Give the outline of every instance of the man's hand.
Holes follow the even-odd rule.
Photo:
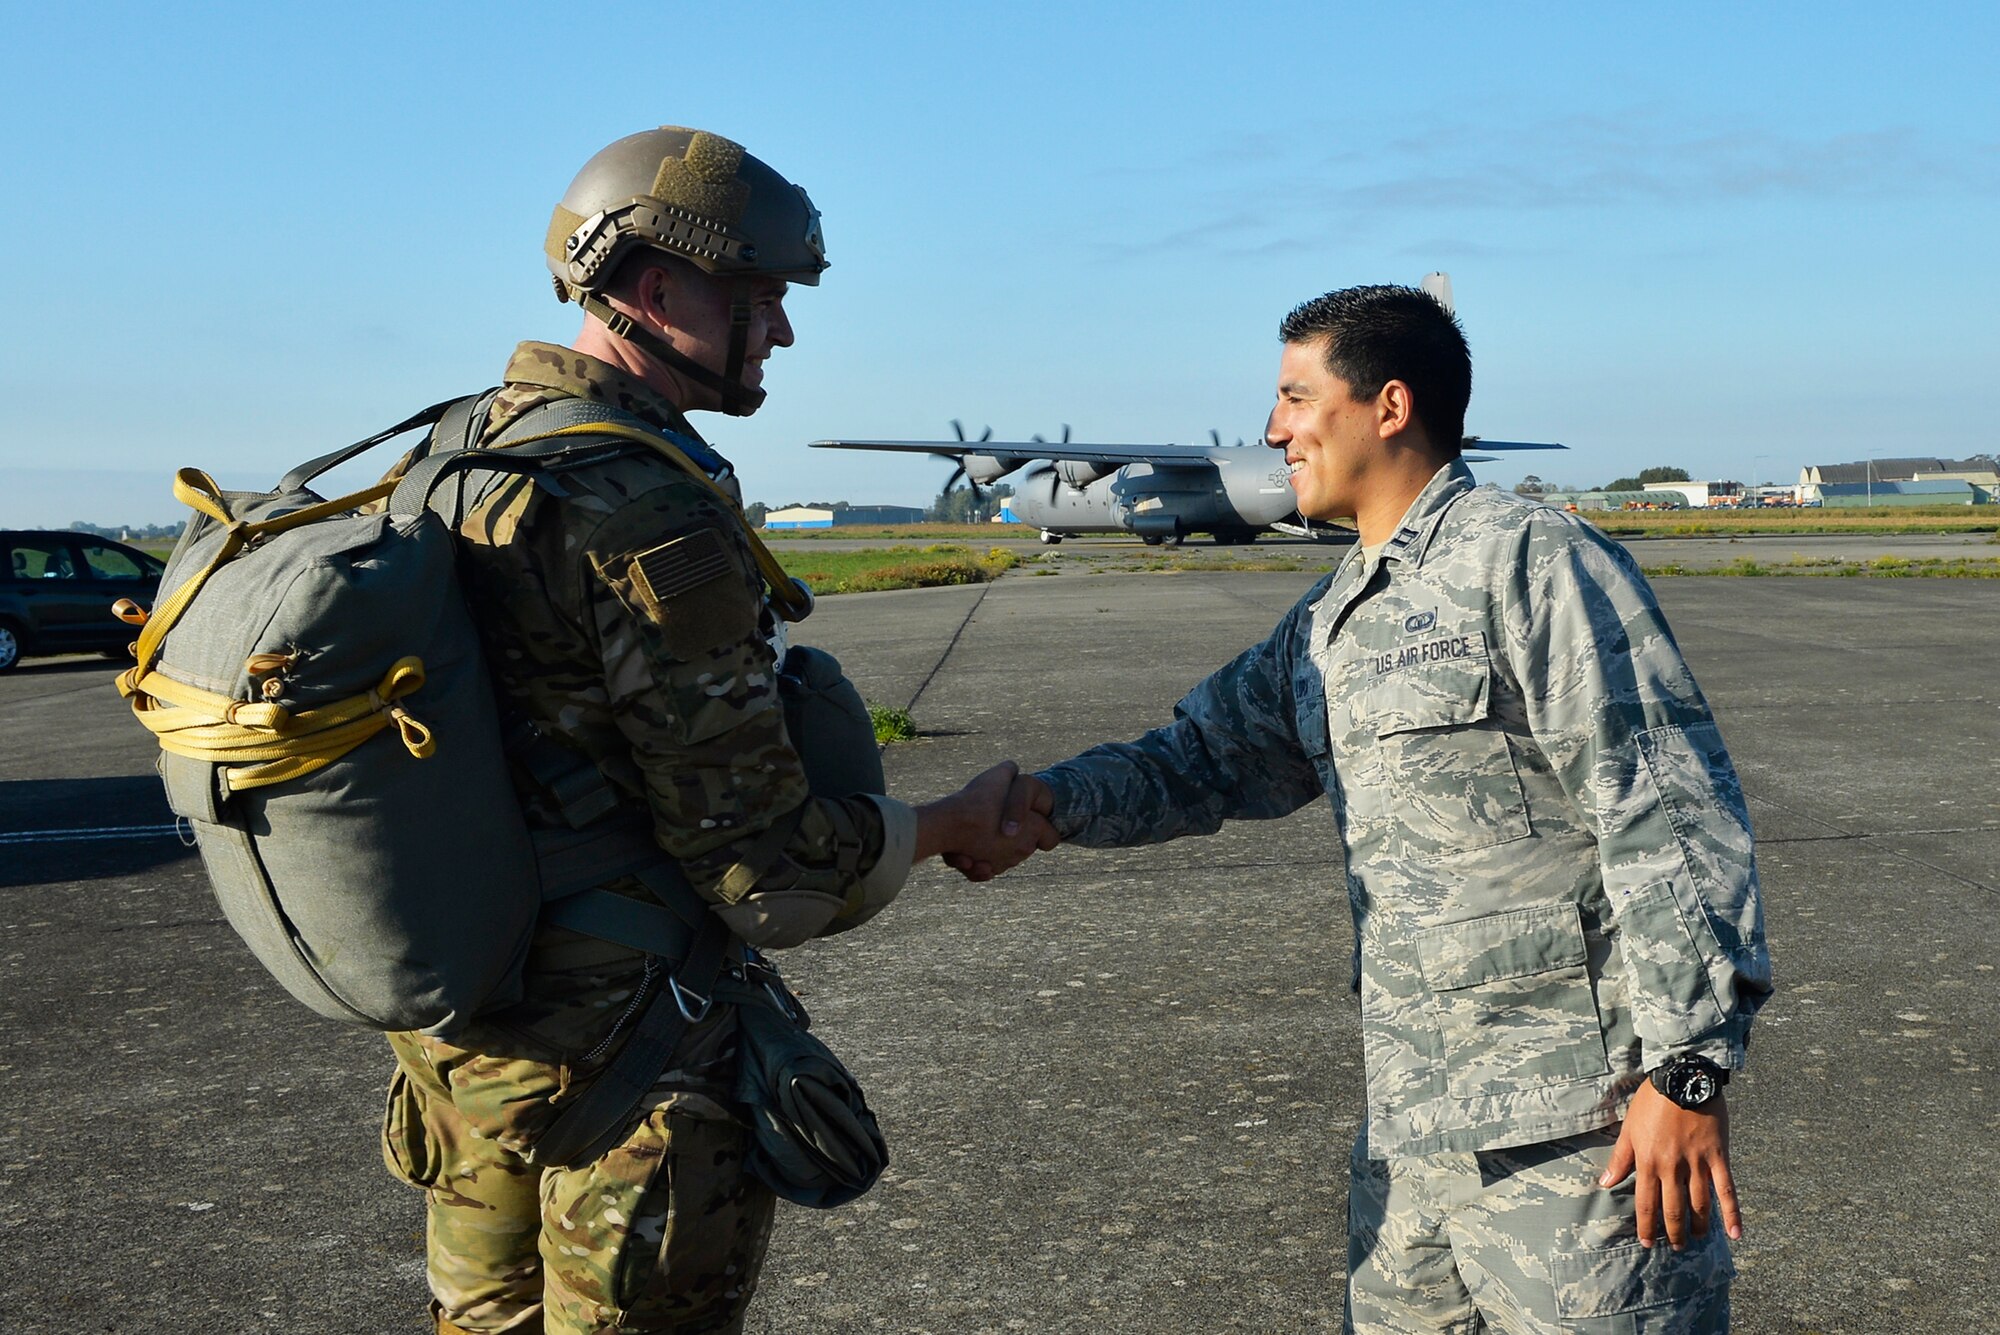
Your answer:
[[[1726,1104],[1722,1092],[1698,1110],[1682,1109],[1644,1081],[1635,1092],[1600,1186],[1610,1189],[1636,1172],[1635,1195],[1638,1241],[1649,1248],[1658,1240],[1663,1220],[1666,1236],[1676,1251],[1709,1232],[1711,1205],[1719,1205],[1724,1228],[1731,1239],[1743,1237],[1741,1217],[1728,1161],[1728,1125]]]
[[[1016,865],[1035,851],[1053,848],[1060,841],[1047,817],[1053,811],[1053,794],[1034,776],[1020,774],[1017,765],[1009,760],[982,773],[957,793],[918,808],[917,862],[941,853],[945,861],[973,881],[986,881]]]

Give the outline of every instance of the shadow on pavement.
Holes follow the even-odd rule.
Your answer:
[[[79,832],[74,836],[0,843],[0,887],[100,879],[137,874],[196,855],[171,831],[140,834],[103,833],[170,826],[175,822],[157,777],[150,775],[68,780],[24,780],[0,782],[0,838]]]

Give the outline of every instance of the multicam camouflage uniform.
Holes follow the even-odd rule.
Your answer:
[[[1457,461],[1438,471],[1379,552],[1350,554],[1268,637],[1188,693],[1171,724],[1129,744],[1103,745],[1047,771],[1062,836],[1089,846],[1131,845],[1214,831],[1224,819],[1281,817],[1326,794],[1346,850],[1369,1105],[1351,1195],[1353,1321],[1363,1329],[1473,1329],[1482,1317],[1508,1329],[1549,1330],[1571,1315],[1621,1319],[1618,1329],[1707,1329],[1726,1322],[1730,1261],[1720,1228],[1684,1252],[1638,1249],[1631,1195],[1597,1189],[1615,1125],[1646,1070],[1688,1052],[1740,1069],[1750,1020],[1771,989],[1747,811],[1722,739],[1644,580],[1626,554],[1575,517],[1483,487]]]
[[[739,937],[756,946],[784,946],[860,923],[889,902],[909,871],[915,815],[892,799],[812,799],[779,707],[770,620],[741,523],[710,493],[658,457],[637,453],[562,474],[558,488],[511,477],[463,521],[462,580],[504,707],[600,770],[631,810],[650,814],[656,838]],[[399,1063],[385,1120],[384,1155],[393,1173],[428,1193],[430,1283],[443,1328],[487,1332],[734,1331],[755,1285],[773,1211],[770,1191],[739,1171],[746,1140],[727,1103],[734,1069],[734,1012],[722,1007],[691,1031],[637,1123],[611,1153],[572,1170],[540,1169],[523,1157],[563,1108],[617,1053],[624,1029],[673,963],[551,926],[532,944],[524,1001],[444,1040],[409,1032],[390,1036]],[[515,352],[485,432],[489,440],[534,406],[567,396],[602,401],[674,434],[692,458],[726,478],[726,468],[667,401],[609,365],[571,349],[529,342]],[[532,825],[562,825],[532,775],[514,776]],[[635,882],[610,887],[644,898]]]

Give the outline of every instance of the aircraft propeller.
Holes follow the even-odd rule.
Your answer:
[[[962,478],[973,494],[976,502],[983,504],[986,496],[985,490],[967,471],[963,457],[939,453],[930,456],[953,464],[953,469],[940,493],[949,493]],[[983,443],[991,439],[993,429],[989,426],[984,429],[976,442],[968,442],[961,421],[952,418],[951,425],[956,439],[961,443]]]
[[[1209,432],[1213,446],[1217,448],[1222,448],[1222,441],[1218,430],[1212,427]],[[1239,437],[1235,442],[1235,448],[1242,448],[1245,444],[1244,438]]]

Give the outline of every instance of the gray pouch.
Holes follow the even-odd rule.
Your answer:
[[[745,1168],[783,1198],[810,1208],[833,1208],[858,1198],[872,1187],[888,1164],[887,1144],[854,1076],[808,1029],[809,1018],[772,971],[758,970],[757,975],[771,979],[765,986],[729,984],[723,994],[736,1004],[739,1024],[739,1072],[736,1097],[746,1110],[752,1130],[752,1146]]]
[[[788,733],[802,760],[812,794],[822,797],[847,797],[864,793],[885,794],[885,776],[871,718],[859,692],[844,675],[837,658],[821,649],[792,645],[780,667],[779,688]]]

